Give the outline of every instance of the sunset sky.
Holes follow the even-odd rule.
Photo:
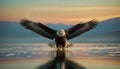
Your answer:
[[[19,22],[20,20],[24,18],[34,21],[45,23],[62,23],[73,24],[78,23],[82,21],[82,22],[87,21],[94,19],[103,20],[115,17],[120,17],[120,0],[0,0],[0,21],[15,21]]]

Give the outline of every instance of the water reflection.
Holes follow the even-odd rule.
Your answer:
[[[48,62],[49,63],[47,63],[43,65],[38,67],[37,69],[85,69],[85,67],[81,66],[74,62],[69,60],[69,59],[66,58],[66,50],[55,50],[57,51],[53,51],[51,54],[55,53],[55,56],[53,60]]]

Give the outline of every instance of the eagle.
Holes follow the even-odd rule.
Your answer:
[[[98,23],[98,21],[94,19],[87,22],[81,23],[79,23],[70,28],[66,30],[65,29],[55,30],[47,26],[42,23],[38,22],[34,22],[26,19],[24,19],[20,21],[20,25],[27,29],[28,29],[40,35],[49,39],[53,40],[53,42],[51,42],[48,44],[50,47],[59,48],[67,48],[73,45],[71,44],[73,43],[68,42],[68,40],[73,39],[73,38],[78,36],[81,35],[81,34],[86,32],[96,27]]]

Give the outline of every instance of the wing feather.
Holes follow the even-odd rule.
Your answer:
[[[46,26],[41,23],[39,23],[33,22],[25,19],[21,21],[20,24],[27,29],[28,29],[41,35],[47,38],[52,39],[53,39],[56,32],[56,31]]]
[[[66,31],[67,35],[67,39],[71,39],[78,36],[79,35],[92,29],[97,25],[98,21],[96,20],[92,20],[86,23],[80,23],[67,30]]]

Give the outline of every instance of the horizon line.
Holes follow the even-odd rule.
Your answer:
[[[51,23],[53,22],[40,22],[39,20],[40,23],[47,24],[61,24],[66,25],[70,25],[79,24],[77,23],[69,23],[57,22],[53,23],[55,22]],[[95,20],[102,22],[103,21],[104,21],[117,18],[120,18],[120,17],[111,17],[113,18],[109,18],[102,20],[98,20],[96,17]],[[17,23],[21,23],[18,21],[14,21],[4,20],[0,20],[0,22],[4,22]],[[88,21],[84,21],[82,22],[78,22],[81,23],[88,22]],[[89,21],[94,20],[94,19],[93,19],[89,20]],[[34,22],[38,22],[39,21],[34,21]],[[33,20],[27,19],[31,21]],[[21,20],[21,19],[20,18],[20,20]]]

